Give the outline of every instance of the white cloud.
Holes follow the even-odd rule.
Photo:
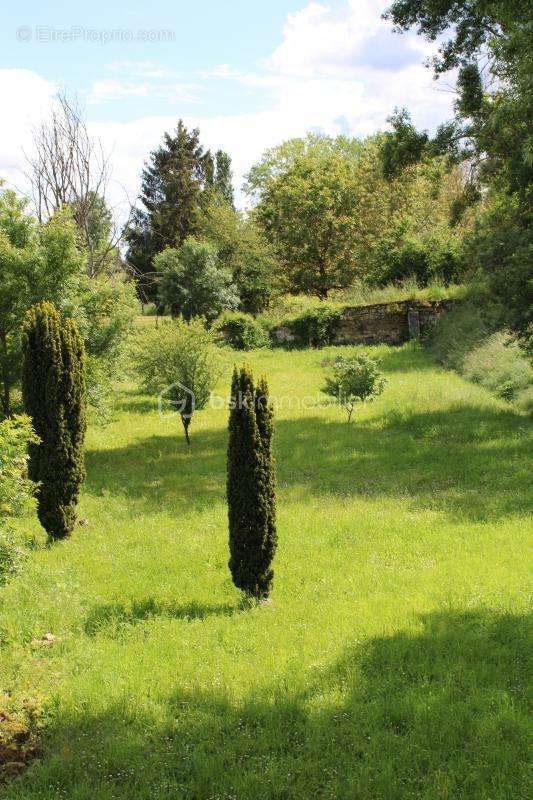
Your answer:
[[[288,15],[283,40],[266,62],[267,67],[278,73],[303,76],[316,75],[337,75],[352,72],[358,68],[390,70],[420,61],[421,44],[415,35],[399,36],[393,34],[391,25],[381,19],[381,14],[388,4],[387,0],[350,0],[344,11],[336,13],[328,6],[313,1],[300,11]]]
[[[191,84],[174,83],[174,82],[154,85],[148,81],[141,82],[127,81],[121,81],[117,79],[102,79],[93,83],[87,97],[88,104],[97,104],[122,100],[134,97],[149,97],[153,99],[164,99],[169,101],[193,103],[200,102],[197,93],[198,87]]]
[[[88,96],[88,102],[94,104],[127,98],[128,97],[144,97],[149,93],[149,88],[148,84],[129,82],[124,82],[114,79],[105,79],[94,82]]]
[[[397,106],[408,106],[418,126],[431,129],[450,116],[453,96],[433,81],[431,72],[421,65],[430,48],[413,34],[401,36],[393,34],[380,15],[389,0],[348,0],[343,12],[335,12],[323,3],[313,2],[288,17],[279,46],[254,71],[244,72],[226,63],[200,73],[195,84],[170,80],[168,72],[152,62],[120,61],[107,66],[115,76],[94,81],[89,97],[93,103],[138,98],[141,108],[145,99],[156,97],[190,103],[198,100],[204,88],[215,86],[223,96],[225,80],[260,99],[260,110],[247,113],[182,113],[186,125],[200,127],[202,141],[206,147],[226,149],[232,157],[238,202],[244,202],[239,190],[244,175],[265,149],[287,138],[304,135],[309,130],[319,130],[331,135],[342,133],[363,136],[385,127],[387,118]],[[112,151],[113,172],[112,199],[117,205],[124,204],[124,192],[133,200],[137,194],[142,163],[161,141],[164,131],[175,128],[177,115],[154,115],[123,122],[92,122],[91,131],[102,139],[106,150]],[[26,110],[49,101],[56,87],[27,70],[0,71],[0,99],[5,97],[3,107],[16,109],[8,118],[8,130],[0,146],[0,174],[15,174],[21,161],[20,145],[27,133]]]
[[[133,77],[141,77],[149,79],[159,79],[168,77],[172,74],[167,68],[150,61],[121,60],[109,63],[106,67],[109,71],[116,72],[124,72]]]
[[[28,185],[24,175],[25,169],[25,160],[24,153],[31,151],[32,131],[49,108],[57,89],[55,85],[29,70],[23,69],[0,69],[0,107],[4,109],[2,132],[0,139],[0,178],[4,179],[9,187],[14,188],[24,194],[28,193]]]

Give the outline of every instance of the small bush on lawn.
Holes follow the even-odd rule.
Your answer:
[[[525,355],[515,340],[506,332],[496,332],[487,338],[465,356],[462,371],[464,376],[468,379],[484,386],[506,400],[513,400],[533,383],[533,370]]]
[[[326,384],[322,391],[335,398],[338,404],[344,407],[348,415],[349,422],[357,402],[363,402],[371,400],[380,395],[383,391],[387,380],[380,371],[378,362],[363,352],[347,357],[338,357],[333,364],[332,374],[326,378]]]
[[[323,305],[317,308],[310,309],[294,319],[286,323],[301,344],[313,347],[321,347],[329,345],[334,342],[342,314],[342,309],[332,307],[327,305]]]
[[[268,336],[263,326],[249,314],[241,313],[226,313],[216,325],[216,330],[221,333],[221,338],[234,349],[242,351],[265,347],[269,344]]]

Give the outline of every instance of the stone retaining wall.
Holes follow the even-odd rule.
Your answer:
[[[344,307],[338,326],[334,341],[335,344],[401,344],[411,338],[423,335],[440,315],[451,308],[455,301],[451,300],[433,301],[424,301],[407,300],[393,303],[381,303],[364,306]],[[297,344],[297,337],[288,325],[280,325],[271,330],[272,338],[280,344]]]

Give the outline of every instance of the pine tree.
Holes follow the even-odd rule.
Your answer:
[[[85,476],[83,449],[86,426],[86,396],[84,370],[84,345],[73,319],[63,319],[52,303],[42,302],[32,307],[27,313],[23,331],[24,362],[23,367],[23,396],[25,408],[32,419],[34,429],[41,442],[29,446],[29,478],[39,484],[37,495],[39,520],[52,539],[68,537],[74,527],[79,490]]]
[[[214,184],[217,191],[222,198],[234,209],[234,196],[232,180],[231,157],[224,151],[218,150],[215,155],[215,167]]]
[[[214,185],[214,162],[210,151],[204,151],[199,140],[199,129],[189,131],[180,119],[174,134],[165,133],[162,146],[151,153],[149,162],[142,172],[140,200],[143,206],[135,210],[132,220],[124,233],[128,246],[127,260],[137,278],[141,300],[156,300],[156,289],[153,257],[167,247],[179,247],[186,238],[196,233],[197,217],[204,190]]]
[[[277,543],[275,516],[275,488],[274,467],[271,448],[272,432],[272,410],[269,402],[266,381],[262,380],[255,390],[251,371],[246,366],[239,370],[235,369],[232,381],[229,429],[227,489],[228,506],[230,558],[229,565],[234,584],[251,596],[257,599],[268,597],[273,581],[273,571],[271,566]]]

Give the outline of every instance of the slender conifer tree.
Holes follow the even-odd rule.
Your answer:
[[[29,446],[29,477],[37,483],[38,515],[41,523],[52,539],[63,539],[73,531],[79,490],[85,476],[83,447],[86,427],[86,394],[84,370],[84,346],[74,320],[62,317],[52,303],[42,302],[32,307],[27,314],[23,331],[24,362],[23,367],[23,396],[25,408],[32,420],[34,429],[40,441]]]
[[[248,366],[239,370],[235,368],[232,381],[229,429],[227,493],[228,503],[230,559],[229,564],[234,584],[247,594],[257,599],[264,599],[269,595],[273,579],[272,563],[277,543],[275,512],[275,486],[274,465],[271,446],[273,426],[272,408],[269,402],[267,384],[263,378],[254,389],[253,377]]]

